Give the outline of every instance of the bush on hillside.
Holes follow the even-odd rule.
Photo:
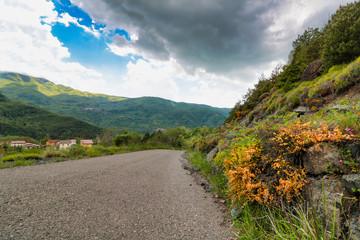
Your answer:
[[[325,27],[324,30],[325,37],[324,42],[324,50],[323,57],[325,68],[328,69],[334,65],[342,64],[347,63],[353,60],[360,55],[360,2],[355,2],[349,4],[345,6],[341,6],[331,18],[331,19]]]

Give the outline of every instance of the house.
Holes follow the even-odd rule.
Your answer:
[[[167,130],[162,128],[157,128],[155,132],[163,132]]]
[[[25,149],[27,149],[40,148],[40,145],[31,143],[25,143],[24,146]]]
[[[47,140],[46,145],[46,146],[53,147],[58,145],[59,140]]]
[[[80,140],[80,142],[81,146],[86,147],[92,147],[93,143],[94,142],[90,139],[91,140]]]
[[[23,146],[27,143],[24,141],[11,141],[10,146],[13,147],[18,147],[16,146],[25,147]]]
[[[63,150],[61,149],[66,149],[70,147],[72,145],[76,144],[76,140],[60,140],[58,143],[60,149]]]

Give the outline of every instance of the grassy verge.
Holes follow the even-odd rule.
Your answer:
[[[81,146],[77,145],[71,146],[69,149],[59,150],[55,148],[39,149],[21,149],[11,150],[5,153],[0,160],[0,169],[21,166],[26,166],[47,163],[54,162],[58,162],[77,159],[96,157],[110,155],[126,153],[145,150],[158,149],[174,149],[174,148],[164,145],[159,144],[155,145],[147,144],[131,144],[127,145],[124,145],[117,147],[114,146],[106,147],[99,145],[95,145],[90,148],[85,148]]]
[[[189,162],[198,169],[201,174],[203,174],[211,185],[210,189],[214,195],[215,194],[216,194],[224,198],[226,198],[227,185],[227,178],[224,173],[220,170],[217,172],[213,171],[213,166],[212,162],[206,161],[206,157],[203,153],[196,151],[189,150],[188,153],[189,158]]]

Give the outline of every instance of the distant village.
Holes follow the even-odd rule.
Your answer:
[[[28,143],[25,141],[11,141],[10,144],[11,147],[22,147],[25,149],[41,148],[52,147],[57,147],[62,150],[62,149],[66,149],[73,145],[77,144],[76,140],[75,139],[67,140],[60,140],[56,139],[54,140],[47,140],[45,145],[42,146],[37,144],[32,143]],[[85,140],[80,140],[79,144],[84,147],[92,147],[93,143],[93,140],[89,139],[83,139]]]

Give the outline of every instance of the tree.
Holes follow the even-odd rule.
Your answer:
[[[117,146],[125,145],[129,143],[130,137],[131,136],[127,133],[125,134],[119,135],[114,138],[114,144]]]
[[[341,6],[334,15],[332,15],[331,19],[325,27],[324,30],[325,35],[323,59],[326,71],[327,70],[334,65],[337,65],[347,63],[353,60],[360,55],[360,2],[355,2],[349,4],[345,6]]]

